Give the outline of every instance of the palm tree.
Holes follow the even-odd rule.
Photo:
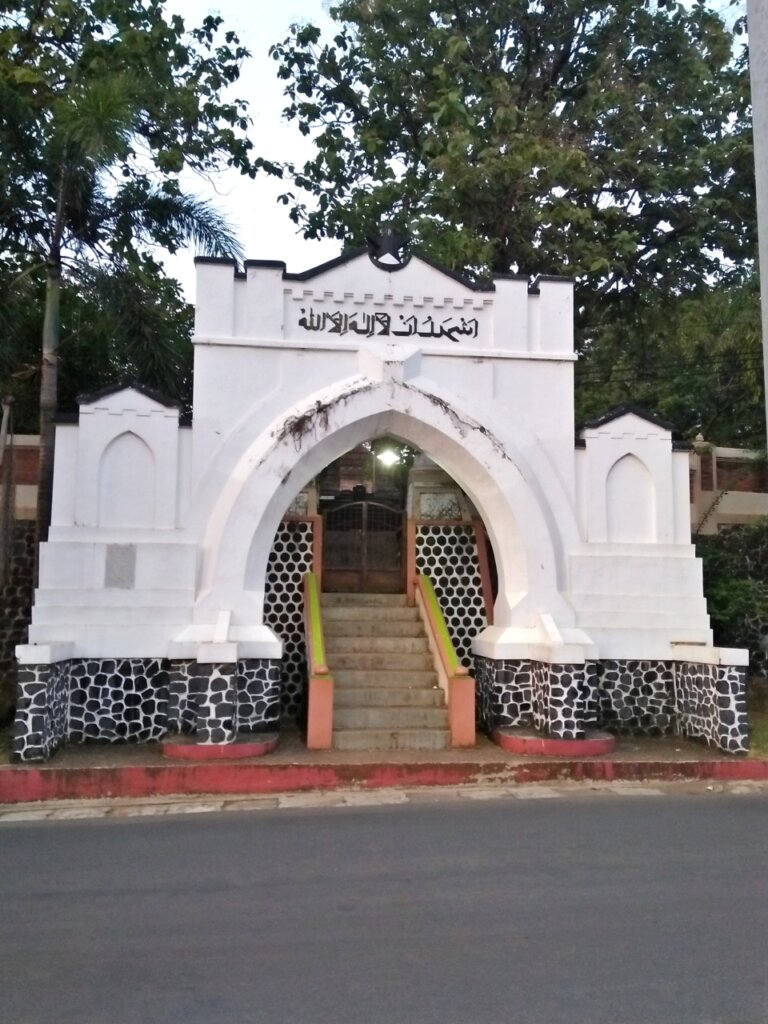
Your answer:
[[[86,275],[106,283],[115,275],[139,272],[151,262],[153,246],[173,250],[190,241],[204,254],[240,258],[241,250],[226,222],[212,206],[183,191],[178,178],[185,165],[206,172],[225,162],[250,172],[249,143],[242,137],[247,124],[242,103],[221,101],[222,88],[236,79],[245,52],[229,32],[224,46],[214,39],[221,19],[210,18],[188,37],[178,16],[167,22],[157,1],[113,0],[105,22],[93,0],[74,5],[57,0],[16,0],[0,13],[0,153],[0,259],[19,268],[16,285],[40,273],[45,289],[40,368],[40,482],[38,506],[38,537],[45,539],[50,521],[55,412],[57,407],[61,290]]]
[[[152,246],[159,237],[176,247],[181,242],[193,242],[203,254],[240,258],[243,252],[225,221],[210,204],[182,192],[174,182],[169,190],[151,185],[147,178],[116,186],[109,174],[132,127],[132,112],[114,89],[115,82],[93,82],[77,109],[64,118],[63,137],[54,139],[57,158],[50,170],[54,211],[49,230],[39,236],[36,254],[45,276],[45,297],[40,370],[40,482],[38,502],[38,537],[45,540],[51,513],[54,440],[54,419],[57,406],[61,292],[67,277],[92,272],[93,263],[119,270],[142,263],[142,255],[136,251],[137,243]],[[96,104],[103,117],[94,120],[91,104]],[[110,112],[107,101],[116,100],[115,108]]]

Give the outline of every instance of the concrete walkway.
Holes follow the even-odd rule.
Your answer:
[[[432,752],[380,752],[307,751],[298,733],[289,730],[282,735],[277,750],[263,757],[224,761],[174,761],[163,756],[157,744],[112,746],[95,744],[63,748],[46,764],[0,765],[0,804],[17,804],[53,800],[140,799],[185,796],[242,796],[313,791],[396,789],[435,786],[462,787],[515,786],[531,783],[703,780],[728,781],[768,780],[768,760],[728,756],[680,738],[619,738],[615,752],[599,757],[572,759],[508,754],[482,735],[473,749]]]
[[[152,818],[196,814],[290,810],[306,810],[349,809],[411,804],[422,805],[460,801],[467,802],[558,800],[585,797],[613,798],[630,797],[654,798],[683,793],[700,797],[723,794],[742,796],[768,793],[768,778],[762,780],[717,782],[702,780],[648,783],[620,781],[608,782],[582,782],[566,781],[555,784],[533,783],[527,785],[496,783],[459,786],[427,786],[419,787],[302,791],[263,795],[209,795],[162,797],[94,799],[64,799],[0,805],[0,824],[46,821],[67,821],[106,818]]]

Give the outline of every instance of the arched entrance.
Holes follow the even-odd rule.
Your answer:
[[[283,714],[289,719],[301,718],[306,677],[303,577],[309,570],[315,571],[323,604],[332,605],[331,597],[341,597],[353,607],[356,596],[369,605],[374,597],[401,595],[412,607],[416,574],[429,577],[443,611],[449,636],[462,666],[472,671],[472,641],[493,619],[493,585],[486,530],[473,505],[454,480],[414,446],[393,436],[363,441],[327,466],[294,498],[275,535],[267,564],[264,621],[282,641]],[[385,633],[384,619],[393,614],[390,602],[385,600],[376,634]],[[348,631],[360,638],[364,632],[361,621]]]
[[[400,438],[427,454],[458,483],[473,503],[488,532],[498,571],[498,590],[494,610],[494,626],[486,638],[502,658],[514,643],[531,643],[531,630],[537,631],[541,614],[548,614],[553,635],[574,625],[574,610],[563,594],[564,573],[563,550],[577,533],[560,480],[546,454],[520,427],[516,434],[524,443],[510,450],[470,416],[414,386],[363,379],[316,395],[289,417],[273,423],[243,451],[240,439],[247,426],[231,441],[240,447],[240,457],[207,517],[200,594],[194,613],[204,622],[214,609],[232,608],[232,625],[245,628],[262,621],[266,565],[275,531],[294,497],[333,460],[367,439],[388,436]],[[525,453],[539,453],[535,474],[530,468]],[[557,518],[552,504],[565,510]]]

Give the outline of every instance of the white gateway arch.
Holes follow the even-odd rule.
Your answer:
[[[251,261],[241,273],[230,261],[198,259],[194,402],[192,424],[180,423],[178,409],[143,389],[120,387],[82,399],[79,421],[58,427],[53,526],[41,553],[41,576],[28,643],[17,650],[20,672],[16,757],[43,758],[65,740],[151,738],[185,726],[208,742],[230,742],[237,732],[237,704],[249,704],[249,727],[275,719],[284,643],[264,612],[275,537],[294,499],[326,466],[360,443],[395,436],[425,454],[458,485],[484,527],[496,564],[496,594],[485,625],[472,639],[481,726],[530,724],[554,736],[571,737],[598,723],[662,732],[677,728],[734,752],[745,748],[744,653],[714,648],[689,526],[688,459],[665,422],[629,407],[613,411],[575,435],[573,416],[573,289],[566,279],[502,277],[480,288],[416,256],[388,268],[359,251],[304,273],[288,273],[282,263]],[[218,727],[213,696],[225,684],[227,729]]]

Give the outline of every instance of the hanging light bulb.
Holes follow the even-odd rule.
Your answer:
[[[390,468],[400,461],[400,455],[396,452],[390,449],[384,449],[376,454],[377,459],[383,463],[386,467]]]

